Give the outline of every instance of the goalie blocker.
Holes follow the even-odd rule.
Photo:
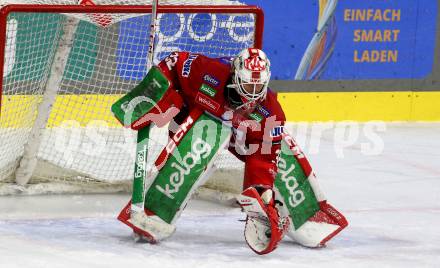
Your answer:
[[[173,90],[168,90],[169,82],[158,68],[153,67],[141,84],[113,105],[112,110],[117,118],[127,127],[138,129],[138,142],[132,201],[121,212],[117,218],[132,228],[134,232],[153,243],[169,237],[175,230],[174,224],[181,214],[193,192],[205,181],[217,155],[229,142],[231,135],[231,125],[198,109],[192,110],[157,158],[153,166],[147,169],[146,165],[148,153],[147,144],[150,125],[154,123],[159,126],[166,125],[179,111],[183,102],[180,96]],[[306,247],[320,247],[347,226],[347,222],[342,214],[328,204],[319,187],[308,161],[291,136],[284,133],[278,165],[278,172],[274,184],[275,198],[284,205],[279,207],[280,218],[285,220],[287,235],[296,242]],[[275,233],[263,230],[270,238],[263,241],[250,241],[254,238],[245,235],[247,243],[256,253],[263,254],[272,251],[281,237],[270,236]],[[264,243],[257,247],[254,243]]]

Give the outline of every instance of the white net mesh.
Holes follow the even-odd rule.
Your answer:
[[[5,51],[0,121],[0,183],[12,182],[26,146],[32,146],[30,136],[34,135],[34,123],[37,117],[38,107],[45,97],[45,91],[54,90],[56,94],[49,117],[42,127],[37,154],[37,166],[30,182],[60,181],[78,183],[93,191],[91,184],[129,184],[133,175],[136,133],[121,128],[110,112],[110,107],[113,102],[136,85],[146,74],[151,14],[72,14],[76,18],[82,18],[79,22],[71,19],[63,13],[10,13],[7,18],[7,37]],[[202,53],[211,56],[235,56],[241,49],[255,45],[255,14],[235,14],[231,12],[215,14],[200,14],[183,10],[178,14],[158,14],[158,21],[154,58],[155,64],[171,51],[180,50]],[[52,67],[58,59],[56,52],[62,44],[61,40],[68,24],[73,22],[78,23],[72,40],[67,42],[71,52],[63,57],[68,60],[58,88],[47,89],[47,81],[53,73]],[[232,186],[222,178],[213,183],[233,188],[240,184],[239,179],[230,172],[241,168],[241,164],[225,151],[217,163],[221,170],[217,177],[237,179],[237,183]],[[157,152],[166,141],[166,129],[154,129],[151,151]],[[113,22],[101,27],[103,20]],[[215,1],[223,4],[230,1]],[[124,18],[116,22],[115,17]],[[68,1],[58,1],[64,4]]]

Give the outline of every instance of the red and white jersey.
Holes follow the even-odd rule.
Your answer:
[[[187,52],[174,52],[159,63],[159,67],[171,82],[170,89],[175,90],[182,96],[186,107],[176,118],[177,123],[186,116],[185,111],[198,107],[225,121],[231,121],[234,131],[229,150],[241,160],[245,162],[244,188],[254,185],[272,186],[277,172],[276,162],[285,120],[285,116],[277,99],[276,93],[269,90],[265,99],[251,111],[235,110],[231,108],[225,93],[226,87],[231,81],[231,60],[226,58],[210,58],[200,54],[194,54]],[[243,147],[249,151],[244,152]]]

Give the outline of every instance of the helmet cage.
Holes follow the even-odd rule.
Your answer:
[[[235,88],[240,96],[242,97],[242,101],[245,103],[255,102],[261,100],[265,99],[265,98],[267,94],[268,80],[264,82],[258,80],[252,81],[246,81],[239,76],[238,72],[235,72],[234,79]],[[258,86],[262,86],[261,90],[257,90]],[[251,90],[245,90],[248,89],[251,88]]]

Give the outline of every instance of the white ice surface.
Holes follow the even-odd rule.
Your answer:
[[[13,196],[0,197],[0,267],[230,267],[272,267],[440,267],[440,124],[393,124],[387,126],[387,130],[378,134],[384,145],[384,150],[380,154],[371,156],[361,153],[361,143],[369,140],[361,137],[342,150],[344,158],[340,158],[341,148],[336,146],[339,139],[334,130],[325,131],[320,141],[319,152],[309,152],[309,159],[316,172],[321,186],[329,201],[346,216],[350,224],[348,228],[328,243],[325,249],[307,249],[291,243],[287,238],[274,253],[264,256],[256,256],[246,245],[243,238],[243,216],[239,210],[199,200],[192,201],[177,224],[177,232],[168,240],[156,245],[134,243],[130,236],[130,230],[115,220],[115,215],[130,197],[123,195]],[[298,132],[299,138],[304,140],[305,148],[312,148],[313,133],[309,128],[303,133]]]

